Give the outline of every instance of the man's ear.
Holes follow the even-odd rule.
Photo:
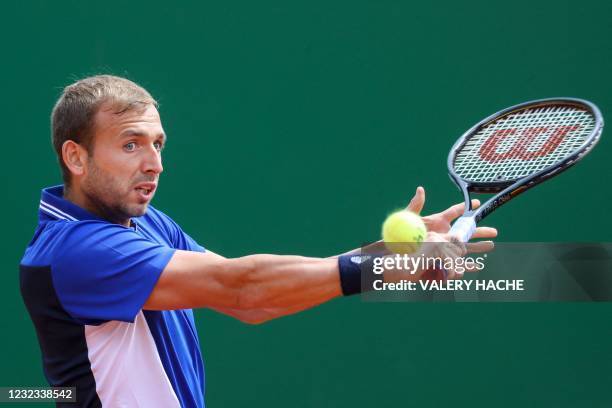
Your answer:
[[[62,148],[62,158],[66,166],[74,176],[81,176],[85,173],[86,169],[88,155],[86,150],[82,146],[72,140],[68,140],[63,143]]]

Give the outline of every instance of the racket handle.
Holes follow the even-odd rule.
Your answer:
[[[476,224],[475,220],[473,216],[466,216],[464,215],[456,220],[448,233],[456,236],[463,242],[468,242],[474,233],[476,228]]]

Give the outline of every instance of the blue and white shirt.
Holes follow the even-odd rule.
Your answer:
[[[205,251],[176,224],[162,212],[150,207],[144,216],[133,218],[131,227],[110,223],[64,199],[62,186],[43,189],[39,210],[39,223],[20,263],[20,281],[22,295],[35,327],[41,349],[45,376],[52,386],[76,386],[77,405],[89,407],[204,407],[204,369],[192,310],[146,311],[142,309],[163,270],[176,250]]]

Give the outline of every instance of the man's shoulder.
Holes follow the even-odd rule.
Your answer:
[[[169,216],[163,212],[151,206],[149,206],[146,214],[141,218],[141,222],[169,240],[171,246],[176,249],[196,251],[202,252],[206,250],[184,232],[182,227]]]
[[[146,213],[141,217],[139,217],[135,222],[145,223],[153,227],[157,230],[162,230],[172,235],[181,230],[180,226],[172,218],[162,211],[157,209],[152,206],[149,206]]]
[[[144,215],[141,216],[136,218],[136,220],[151,220],[164,219],[168,219],[171,217],[168,217],[165,213],[151,205],[149,205]]]
[[[92,236],[101,234],[102,233],[106,235],[124,232],[129,232],[129,228],[117,224],[99,220],[80,220],[78,221],[58,222],[54,229],[55,234],[61,235],[62,239],[75,242],[70,243],[80,242],[84,240],[91,239]]]
[[[104,243],[106,247],[124,233],[129,232],[127,228],[119,225],[97,220],[85,220],[79,221],[63,220],[51,221],[40,225],[34,237],[28,246],[22,260],[23,264],[50,264],[59,256],[73,255],[77,256],[82,255],[84,250],[94,248]]]
[[[143,219],[152,220],[156,222],[169,223],[177,225],[175,221],[168,215],[162,211],[150,205],[147,209],[146,214],[139,218]]]

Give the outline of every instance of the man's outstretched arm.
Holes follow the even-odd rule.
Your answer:
[[[164,310],[208,307],[250,323],[258,323],[277,317],[293,313],[316,306],[342,294],[337,260],[278,255],[253,255],[240,258],[228,259],[210,252],[204,253],[177,250],[162,273],[143,309],[152,310]]]

